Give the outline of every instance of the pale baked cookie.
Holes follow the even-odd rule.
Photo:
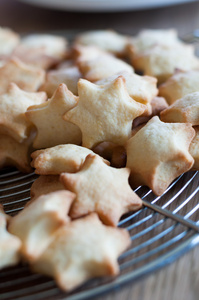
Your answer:
[[[126,168],[118,169],[106,165],[99,157],[89,154],[79,172],[73,174],[69,173],[62,173],[60,176],[60,180],[66,188],[76,194],[76,198],[72,206],[69,214],[72,219],[86,215],[92,212],[96,212],[99,216],[99,217],[106,225],[117,226],[118,222],[122,215],[130,211],[134,211],[142,207],[142,200],[133,192],[128,183],[128,181],[130,170]]]
[[[92,31],[84,32],[78,35],[75,39],[74,44],[87,45],[94,45],[104,50],[112,53],[118,56],[124,56],[126,53],[126,47],[129,41],[129,39],[127,36],[119,34],[116,32],[112,30],[94,30]]]
[[[89,148],[96,146],[99,142],[107,141],[122,145],[123,145],[130,136],[133,119],[145,112],[146,106],[133,100],[128,93],[125,86],[125,80],[121,75],[109,84],[100,86],[83,79],[79,79],[78,86],[79,101],[76,107],[65,114],[64,119],[78,125],[82,132],[82,146]]]
[[[123,76],[125,80],[127,90],[129,94],[134,100],[144,104],[150,103],[155,96],[157,96],[158,92],[157,85],[157,79],[153,77],[147,76],[141,76],[131,72],[132,73],[130,73],[126,71],[125,72],[121,72],[110,77],[95,82],[95,84],[102,85],[104,85],[110,83],[114,80],[119,76]]]
[[[67,48],[68,43],[66,39],[66,38],[59,36],[47,34],[32,34],[22,38],[21,43],[23,46],[30,50],[33,49],[42,49],[44,54],[56,58],[61,59],[65,58],[66,53],[68,49]]]
[[[194,130],[190,124],[182,123],[162,123],[156,115],[132,137],[128,140],[126,149],[127,151],[127,162],[126,166],[131,169],[130,184],[131,182],[132,187],[136,187],[140,185],[147,185],[157,195],[161,195],[175,178],[192,168],[194,161],[188,150],[191,142],[195,134]]]
[[[8,28],[0,27],[0,55],[10,55],[17,45],[19,44],[20,40],[20,36],[15,32]]]
[[[8,220],[12,220],[9,216],[4,213],[3,207],[0,203],[0,269],[18,264],[20,260],[20,255],[19,251],[21,246],[21,242],[19,238],[9,233],[6,228]]]
[[[190,153],[194,159],[194,164],[192,168],[192,170],[199,170],[199,126],[195,126],[194,129],[195,129],[195,133],[196,133],[194,138],[191,142],[189,150]]]
[[[169,105],[173,104],[175,101],[183,97],[188,94],[199,91],[199,70],[193,70],[185,72],[178,70],[174,73],[174,75],[169,78],[166,82],[159,86],[159,95],[165,97]]]
[[[21,142],[29,136],[32,127],[32,123],[26,118],[25,113],[28,107],[36,104],[40,104],[46,101],[47,97],[45,92],[27,92],[21,89],[14,83],[10,83],[7,93],[0,95],[0,134],[6,134],[10,136],[17,141]]]
[[[40,68],[37,68],[26,64],[19,60],[20,59],[14,58],[16,59],[11,59],[4,63],[2,67],[0,67],[0,94],[2,94],[6,92],[9,85],[12,82],[16,83],[19,87],[20,88],[24,90],[29,92],[33,92],[37,91],[42,84],[43,84],[45,76],[45,71]]]
[[[194,47],[191,45],[187,45],[171,47],[166,47],[161,45],[157,45],[145,51],[138,55],[134,56],[132,63],[136,71],[142,71],[146,75],[153,76],[157,78],[159,83],[166,81],[169,77],[173,75],[176,69],[180,69],[186,71],[199,68],[199,60],[194,54]]]
[[[168,47],[174,47],[179,44],[183,44],[182,43],[178,38],[176,29],[145,29],[140,31],[137,35],[133,37],[129,40],[128,49],[129,55],[131,59],[136,55],[138,55],[142,52],[156,45],[160,45]]]
[[[115,57],[109,54],[104,53],[95,58],[91,58],[87,60],[80,60],[80,58],[77,62],[78,67],[84,78],[92,82],[94,82],[111,76],[116,74],[120,72],[126,71],[134,74],[134,70],[132,66],[122,60]]]
[[[199,125],[199,92],[196,92],[189,94],[180,99],[177,100],[171,105],[166,109],[161,112],[160,117],[161,115],[161,120],[165,122],[175,122],[186,123],[190,123],[194,126],[195,125]]]
[[[35,66],[43,69],[47,69],[51,68],[55,66],[59,63],[60,60],[54,57],[49,56],[44,53],[43,48],[27,48],[20,44],[20,46],[19,44],[13,52],[12,55],[13,58],[21,59],[19,60],[30,66]]]
[[[31,147],[33,139],[32,136],[20,143],[11,137],[7,135],[4,135],[0,134],[0,169],[7,166],[13,166],[15,167],[22,172],[27,173],[32,172],[33,170],[30,165],[30,155]]]
[[[12,218],[9,224],[8,231],[13,234],[20,238],[22,244],[21,248],[21,252],[25,258],[29,261],[33,261],[37,259],[48,246],[53,239],[53,235],[60,226],[69,222],[68,214],[71,204],[75,197],[75,195],[68,191],[58,191],[49,194],[40,196],[34,201],[25,207],[19,214]]]
[[[94,60],[101,56],[107,55],[110,57],[115,57],[109,53],[95,46],[89,46],[77,45],[73,45],[71,49],[70,58],[76,63],[78,63],[78,61],[82,62],[83,61]]]
[[[71,93],[67,88],[65,84],[60,84],[59,86],[51,98],[47,102],[40,105],[30,107],[26,113],[28,120],[32,122],[36,126],[37,130],[37,134],[33,144],[33,147],[37,149],[52,147],[59,144],[64,144],[68,143],[81,144],[81,132],[79,128],[75,125],[69,122],[64,121],[62,117],[66,112],[70,110],[77,105],[78,98]]]
[[[25,205],[28,205],[33,201],[39,197],[39,196],[44,195],[57,191],[63,190],[65,189],[63,185],[59,180],[59,175],[52,175],[44,176],[46,175],[42,175],[38,177],[33,183],[30,190],[30,194],[31,200]]]
[[[95,213],[88,216],[74,221],[62,227],[55,233],[53,241],[51,243],[42,255],[31,266],[34,271],[50,276],[54,277],[59,287],[65,291],[69,291],[75,288],[91,278],[105,276],[116,276],[119,272],[119,268],[117,259],[120,254],[130,246],[131,242],[128,232],[124,229],[108,227],[102,224]]]
[[[31,166],[35,168],[35,174],[46,175],[57,175],[63,172],[71,172],[73,173],[78,171],[84,162],[87,155],[91,154],[95,155],[95,153],[89,149],[79,146],[72,144],[67,144],[63,145],[58,145],[54,147],[49,148],[35,151],[31,154],[32,160]],[[104,160],[105,163],[109,164],[108,161]]]
[[[53,97],[52,96],[59,84],[64,83],[67,87],[73,94],[77,95],[77,85],[78,81],[82,76],[77,66],[73,66],[65,68],[61,68],[57,70],[52,70],[48,72],[47,71],[45,83],[43,85],[40,89],[40,90],[44,90],[48,95],[49,97]]]

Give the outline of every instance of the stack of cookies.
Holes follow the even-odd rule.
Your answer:
[[[66,39],[58,36],[35,34],[21,38],[18,34],[7,28],[0,28],[0,167],[13,166],[26,173],[34,171],[39,175],[32,186],[30,193],[31,199],[20,213],[12,218],[7,216],[1,207],[0,214],[0,268],[17,264],[20,260],[27,261],[33,271],[52,276],[63,291],[70,291],[91,278],[110,275],[115,277],[119,272],[117,257],[130,246],[131,240],[128,231],[117,227],[119,220],[124,214],[140,209],[143,202],[132,189],[145,184],[158,196],[162,195],[172,181],[182,173],[199,168],[199,59],[195,56],[193,46],[185,44],[179,39],[175,30],[144,30],[134,37],[122,35],[110,30],[88,32],[79,34],[70,45]]]

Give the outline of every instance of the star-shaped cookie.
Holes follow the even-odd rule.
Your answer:
[[[119,274],[119,267],[117,261],[118,256],[130,245],[131,241],[128,232],[124,229],[114,228],[103,225],[99,220],[96,214],[90,214],[89,216],[73,221],[66,225],[61,227],[55,234],[52,242],[39,259],[32,264],[32,268],[34,271],[54,277],[59,287],[65,291],[69,291],[80,285],[89,279],[95,277],[108,276],[113,276]]]
[[[167,122],[171,122],[190,123],[194,126],[199,124],[199,91],[189,94],[188,94],[182,98],[177,100],[171,105],[160,113],[161,119],[162,121]]]
[[[32,126],[31,122],[26,118],[25,113],[28,107],[32,105],[39,104],[45,102],[46,98],[46,92],[37,92],[33,93],[22,90],[15,84],[11,83],[8,88],[7,93],[0,95],[0,134],[6,134],[10,136],[17,141],[21,142],[28,137]]]
[[[199,68],[199,59],[195,56],[194,51],[194,47],[191,45],[177,45],[174,47],[168,47],[160,45],[155,45],[155,46],[145,51],[140,54],[135,56],[132,63],[136,71],[144,71],[144,75],[148,75],[153,76],[157,78],[159,83],[166,81],[170,76],[172,76],[177,68],[186,71],[195,69]]]
[[[195,134],[196,132],[195,136],[190,145],[189,151],[192,156],[194,159],[194,164],[192,168],[192,170],[199,170],[199,126],[194,126]]]
[[[79,128],[75,125],[69,122],[64,121],[62,117],[65,113],[77,105],[78,98],[71,93],[67,88],[65,84],[60,84],[51,99],[49,99],[46,103],[39,105],[30,107],[26,114],[27,118],[36,126],[37,130],[37,134],[33,144],[33,147],[37,149],[51,147],[55,146],[59,144],[67,144],[65,143],[80,144],[81,142],[81,132]]]
[[[82,132],[82,146],[89,148],[96,146],[99,142],[109,141],[118,144],[123,145],[129,137],[131,133],[133,119],[145,112],[146,106],[133,100],[129,95],[126,89],[125,80],[121,75],[109,84],[100,86],[83,79],[79,79],[78,86],[79,101],[76,107],[65,114],[64,119],[78,125]]]
[[[40,90],[44,90],[48,95],[49,97],[53,97],[52,96],[59,84],[63,83],[66,84],[67,88],[74,94],[77,95],[77,85],[78,81],[81,77],[81,74],[77,66],[72,66],[64,68],[61,68],[57,70],[50,70],[46,75],[46,79],[44,84],[40,89]]]
[[[12,218],[9,224],[8,231],[13,234],[20,238],[21,242],[22,240],[21,252],[27,260],[32,261],[38,258],[50,243],[53,235],[57,229],[68,222],[69,222],[68,212],[70,208],[71,204],[74,199],[75,195],[68,191],[64,190],[62,191],[57,191],[46,195],[42,195],[34,201],[26,206],[19,214]]]
[[[33,158],[31,165],[36,169],[35,173],[42,175],[58,175],[64,172],[77,172],[80,168],[84,162],[88,154],[96,154],[91,150],[77,145],[71,144],[66,144],[64,145],[59,145],[49,148],[38,150],[31,154],[32,160]],[[109,161],[104,160],[105,163],[109,164]]]
[[[24,90],[29,92],[33,92],[37,91],[42,84],[43,84],[45,76],[45,71],[40,68],[37,68],[24,63],[18,59],[17,58],[13,58],[4,63],[2,67],[0,67],[0,94],[2,94],[6,92],[9,85],[12,82],[16,83],[19,87],[20,88]]]
[[[127,90],[130,96],[135,100],[141,103],[145,104],[150,103],[155,96],[157,96],[158,92],[157,85],[157,80],[155,77],[147,76],[141,76],[131,72],[125,72],[127,71],[123,72],[119,73],[121,74],[116,74],[112,76],[101,80],[94,83],[101,85],[104,85],[111,82],[119,76],[123,76],[125,80]]]
[[[124,56],[126,52],[126,48],[128,41],[129,43],[129,38],[126,36],[119,34],[116,32],[112,30],[94,30],[92,31],[84,32],[78,35],[75,40],[74,44],[87,45],[95,45],[95,46],[119,56]]]
[[[38,177],[33,183],[30,190],[30,195],[31,199],[28,203],[28,205],[33,201],[39,197],[39,196],[44,195],[57,191],[63,190],[65,189],[63,185],[60,181],[59,179],[59,175],[42,175]]]
[[[126,149],[127,151],[127,162],[126,166],[131,169],[130,183],[134,187],[141,185],[146,185],[151,188],[156,195],[161,195],[175,178],[192,168],[194,161],[188,150],[191,142],[195,134],[195,132],[191,125],[187,123],[167,123],[161,122],[157,116],[155,116],[132,137],[128,140]]]
[[[76,197],[69,214],[73,219],[90,213],[91,212],[96,212],[104,223],[109,225],[116,226],[119,220],[123,214],[141,208],[142,204],[141,200],[133,191],[129,186],[128,181],[130,170],[127,168],[116,169],[105,164],[98,156],[94,156],[89,154],[86,159],[85,162],[79,172],[73,174],[63,173],[60,176],[60,180],[67,189],[75,193]]]
[[[21,246],[21,242],[19,238],[9,233],[6,228],[8,220],[10,220],[10,217],[4,213],[4,211],[2,205],[0,205],[0,269],[4,268],[5,267],[16,265],[20,260],[20,255],[19,251]]]
[[[11,137],[7,135],[1,135],[0,133],[0,169],[7,166],[14,166],[19,170],[24,173],[28,173],[33,171],[30,165],[30,155],[31,147],[33,139],[32,136],[20,143]]]
[[[186,95],[195,92],[199,91],[199,70],[193,70],[184,72],[180,70],[176,70],[176,71],[173,76],[172,76],[165,82],[161,85],[159,87],[159,95],[165,97],[170,106],[172,104],[177,100],[184,97]]]
[[[10,55],[15,48],[18,44],[20,40],[20,38],[18,34],[11,30],[12,29],[0,27],[0,55]]]

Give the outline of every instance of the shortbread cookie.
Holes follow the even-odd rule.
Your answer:
[[[113,56],[106,54],[104,54],[94,59],[86,60],[87,61],[82,60],[78,60],[78,66],[80,71],[83,75],[84,78],[92,82],[94,82],[113,75],[117,74],[117,73],[125,71],[133,73],[134,71],[133,67],[128,64],[125,62]]]
[[[19,59],[15,58],[16,59],[11,59],[6,62],[0,69],[0,94],[2,94],[6,92],[9,85],[12,82],[16,83],[19,87],[20,88],[24,90],[29,92],[33,92],[37,91],[42,84],[43,84],[45,76],[45,71],[39,68],[34,67],[26,64],[20,61]]]
[[[30,35],[25,36],[27,37],[22,38],[21,43],[23,46],[30,50],[33,49],[42,49],[44,54],[55,58],[62,59],[65,57],[67,51],[67,47],[68,43],[65,37],[58,36],[47,34],[32,34]]]
[[[133,67],[122,60],[117,58],[109,53],[106,52],[96,47],[92,46],[74,46],[72,54],[75,60],[80,71],[87,80],[94,82],[114,75],[120,72],[126,71],[131,73],[135,72],[134,71]]]
[[[8,28],[6,28],[0,27],[0,55],[10,55],[15,48],[18,44],[20,41],[20,36],[16,33],[10,29]]]
[[[20,44],[16,48],[13,52],[12,55],[13,58],[17,58],[18,59],[26,64],[44,69],[48,69],[53,67],[57,65],[60,61],[60,60],[56,58],[45,54],[43,50],[43,48],[28,48]]]
[[[94,84],[103,85],[110,83],[114,80],[119,76],[123,76],[125,80],[127,90],[129,94],[134,100],[144,104],[150,103],[155,96],[157,96],[158,92],[157,85],[157,80],[155,77],[145,76],[141,76],[131,72],[131,73],[125,71],[107,78],[98,81]]]
[[[9,232],[19,237],[22,242],[21,252],[25,258],[29,261],[33,261],[37,259],[47,247],[52,240],[54,234],[58,228],[69,221],[69,219],[67,215],[70,208],[71,204],[75,197],[75,195],[68,191],[59,191],[48,194],[40,196],[34,201],[22,210],[19,214],[12,218],[9,224],[8,228]]]
[[[130,170],[126,168],[118,169],[106,165],[99,157],[89,154],[79,172],[73,174],[67,173],[62,173],[60,176],[60,180],[66,188],[76,194],[76,198],[71,208],[70,213],[71,218],[78,218],[88,214],[91,212],[96,212],[105,225],[117,226],[117,224],[122,215],[130,211],[134,211],[142,207],[142,200],[133,192],[128,183],[128,179]]]
[[[127,36],[119,34],[116,32],[112,30],[94,30],[92,31],[84,32],[80,34],[76,37],[74,42],[75,44],[86,45],[94,45],[104,50],[112,53],[118,56],[124,56],[126,53],[126,47],[129,41],[129,39]]]
[[[103,86],[99,86],[86,80],[80,79],[78,85],[79,102],[76,107],[65,114],[64,119],[78,125],[82,132],[82,146],[89,148],[96,146],[99,142],[107,141],[122,145],[123,145],[130,136],[133,119],[145,112],[146,106],[133,100],[128,93],[125,86],[125,80],[121,75],[111,83]]]
[[[89,46],[77,45],[73,45],[71,49],[71,51],[70,58],[74,60],[75,64],[78,64],[79,60],[80,62],[85,61],[94,60],[101,56],[105,56],[107,55],[110,57],[114,57],[114,56],[99,48],[95,46]]]
[[[56,70],[52,70],[47,73],[45,82],[43,86],[42,85],[41,90],[43,90],[47,93],[49,97],[53,97],[52,96],[59,84],[63,83],[66,84],[67,88],[74,94],[77,95],[77,85],[78,81],[82,76],[77,66],[70,66],[72,67],[63,68]]]
[[[131,58],[132,58],[136,55],[138,55],[144,51],[156,45],[160,45],[168,47],[176,47],[176,45],[181,44],[183,43],[178,39],[177,32],[175,29],[145,29],[140,31],[137,35],[133,37],[129,40],[128,49],[130,57]]]
[[[166,82],[159,86],[159,95],[165,97],[167,101],[170,105],[180,98],[182,98],[188,94],[199,91],[199,70],[193,70],[185,72],[178,70],[174,73],[174,75],[169,78]]]
[[[194,159],[194,164],[192,168],[192,170],[199,170],[199,126],[195,126],[194,129],[195,129],[195,133],[196,133],[194,138],[191,142],[189,150],[190,153]]]
[[[157,116],[155,116],[131,138],[128,140],[126,149],[127,151],[127,167],[131,169],[130,184],[131,182],[132,187],[136,187],[140,185],[148,185],[156,195],[161,195],[175,178],[192,168],[194,161],[188,150],[191,142],[195,134],[194,130],[190,124],[174,123],[162,123]]]
[[[187,45],[171,47],[166,47],[159,45],[157,45],[145,51],[133,58],[132,63],[136,71],[142,71],[146,75],[153,76],[157,78],[159,83],[166,81],[170,76],[172,76],[177,68],[186,71],[199,68],[199,60],[194,54],[194,47],[191,45]]]
[[[21,90],[15,83],[11,83],[8,88],[7,93],[0,95],[0,134],[6,134],[10,136],[17,141],[21,142],[29,136],[32,127],[32,123],[26,118],[25,113],[28,107],[32,105],[39,104],[45,102],[47,97],[45,92],[40,92],[32,93]]]
[[[1,135],[0,133],[0,169],[7,166],[13,166],[15,167],[22,172],[27,173],[31,172],[33,171],[30,165],[30,154],[33,137],[31,136],[27,139],[20,143],[11,137],[7,135]]]
[[[78,171],[84,162],[87,155],[90,154],[94,154],[94,152],[84,147],[79,146],[72,144],[68,144],[64,145],[58,145],[54,147],[35,151],[31,154],[32,160],[31,166],[35,168],[35,174],[46,175],[58,175],[64,172],[71,172],[73,173]],[[109,164],[109,162],[104,160],[105,163]]]
[[[59,175],[52,175],[44,176],[46,175],[42,175],[38,177],[33,183],[30,190],[30,194],[31,200],[25,205],[28,205],[33,201],[42,195],[46,195],[47,194],[65,189],[63,185],[60,181],[59,179]]]
[[[6,228],[7,226],[8,219],[10,220],[9,216],[4,213],[2,205],[0,205],[0,269],[18,264],[20,260],[20,255],[19,251],[21,246],[21,242],[20,239],[13,235],[8,232]]]
[[[75,125],[68,122],[64,121],[62,117],[66,112],[70,110],[77,105],[78,98],[71,93],[67,88],[65,84],[60,84],[50,100],[45,103],[41,105],[33,106],[29,108],[26,114],[27,118],[36,126],[37,130],[37,134],[33,144],[33,147],[37,149],[52,147],[59,144],[64,144],[68,143],[81,144],[81,132],[79,128]]]
[[[69,291],[75,288],[91,278],[105,276],[116,276],[119,272],[119,266],[117,260],[118,256],[130,245],[131,241],[128,232],[124,229],[108,227],[102,224],[95,213],[88,216],[72,222],[62,227],[55,233],[54,238],[50,245],[34,264],[32,264],[32,269],[39,273],[54,277],[59,287],[65,291]]]
[[[199,125],[199,92],[196,92],[189,94],[180,99],[177,100],[171,105],[166,109],[161,112],[160,117],[161,115],[161,120],[165,122],[175,122],[186,123],[190,123],[194,126],[195,125]]]

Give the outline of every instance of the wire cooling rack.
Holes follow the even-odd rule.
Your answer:
[[[130,248],[120,256],[119,260],[120,270],[120,275],[113,279],[108,278],[91,280],[70,294],[63,293],[56,285],[54,280],[38,274],[32,274],[27,265],[21,265],[14,267],[5,269],[0,272],[0,299],[5,300],[16,299],[20,300],[53,299],[59,299],[76,300],[93,298],[103,293],[118,287],[123,284],[136,279],[146,274],[171,262],[194,246],[199,243],[199,205],[198,201],[199,181],[199,176],[198,172],[189,172],[182,175],[172,183],[161,197],[156,197],[149,188],[140,187],[135,190],[138,195],[143,199],[144,207],[135,213],[125,215],[119,224],[119,227],[126,228],[129,232],[131,236],[132,244]],[[14,215],[23,209],[24,205],[30,198],[30,188],[37,176],[33,173],[27,175],[23,174],[16,170],[8,168],[0,171],[0,201],[4,206],[5,211],[9,214]]]

